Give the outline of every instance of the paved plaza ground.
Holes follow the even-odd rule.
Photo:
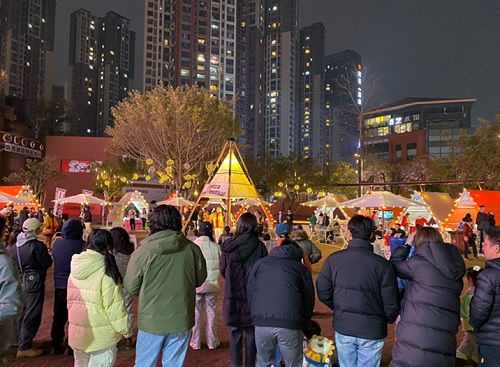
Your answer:
[[[187,357],[183,366],[230,367],[229,346],[229,337],[228,328],[221,323],[221,319],[219,316],[218,325],[218,332],[221,345],[215,350],[210,350],[203,344],[204,340],[202,336],[202,349],[197,351],[188,348]],[[52,311],[54,294],[52,271],[49,271],[46,286],[45,302],[41,327],[35,341],[42,342],[47,354],[50,350],[50,331],[53,313]],[[15,367],[31,366],[36,367],[68,367],[73,366],[73,357],[60,355],[56,356],[44,355],[40,357],[28,359],[15,359],[16,350],[12,347],[9,358],[10,366]],[[322,335],[329,338],[333,338],[334,332],[331,326],[332,314],[330,310],[316,299],[315,313],[314,318],[322,327]],[[388,366],[391,359],[391,351],[394,340],[394,326],[389,325],[389,334],[385,342],[382,359],[382,366]],[[116,366],[121,367],[129,367],[134,366],[135,350],[125,351],[119,349]],[[313,264],[313,275],[315,280],[325,258],[331,253],[340,249],[340,245],[328,245],[318,244],[323,254],[323,259],[317,264]],[[218,315],[221,315],[223,282],[222,280],[219,296]],[[467,261],[466,266],[480,265],[484,267],[484,259],[476,262]],[[138,240],[144,237],[144,233],[137,231]],[[136,303],[134,302],[133,311],[137,312]],[[462,337],[461,331],[458,336],[459,341]]]

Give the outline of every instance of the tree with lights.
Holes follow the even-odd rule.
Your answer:
[[[113,108],[112,112],[115,119],[114,127],[108,127],[106,133],[111,136],[109,152],[120,157],[124,156],[141,163],[146,163],[147,172],[146,181],[156,175],[160,183],[172,184],[178,192],[182,189],[192,190],[193,184],[207,165],[214,160],[227,139],[239,136],[241,129],[233,117],[232,103],[220,101],[204,88],[195,85],[175,88],[161,85],[143,95],[136,91],[130,92],[128,97]]]

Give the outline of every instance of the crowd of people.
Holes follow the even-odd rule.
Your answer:
[[[411,245],[400,246],[393,251],[390,260],[376,254],[371,242],[375,235],[373,219],[357,214],[347,222],[350,239],[346,249],[334,252],[324,260],[314,288],[310,265],[322,259],[321,252],[291,216],[285,217],[276,230],[278,238],[270,239],[268,233],[264,234],[255,215],[247,212],[240,215],[234,234],[225,227],[216,242],[214,220],[200,221],[194,243],[183,234],[181,213],[173,206],[160,205],[148,217],[149,234],[136,250],[124,228],[92,229],[85,243],[82,222],[73,218],[62,225],[62,239],[53,243],[51,257],[46,243],[37,240],[45,227],[37,218],[26,218],[11,250],[0,246],[0,366],[7,366],[6,353],[11,342],[18,345],[17,357],[37,357],[45,352],[33,345],[40,323],[43,310],[47,270],[54,264],[54,315],[51,333],[52,345],[51,354],[74,354],[75,366],[114,366],[117,355],[117,343],[124,338],[126,348],[132,348],[136,336],[135,367],[155,367],[160,354],[162,366],[182,366],[188,349],[199,350],[202,346],[202,319],[206,321],[205,338],[209,351],[218,348],[217,313],[220,274],[224,280],[222,307],[222,323],[229,327],[231,366],[279,367],[281,363],[293,367],[302,366],[304,337],[310,339],[315,296],[332,310],[337,358],[340,366],[379,366],[389,323],[397,323],[391,366],[454,366],[456,357],[479,361],[482,366],[500,366],[500,227],[490,226],[484,230],[483,252],[487,261],[485,270],[477,267],[467,269],[457,246],[446,244],[437,229],[423,226],[417,230]],[[131,304],[137,299],[137,336],[133,330]],[[456,338],[461,319],[466,334],[457,351]],[[461,301],[464,275],[469,287]],[[0,216],[0,226],[3,233],[7,223],[6,217]]]

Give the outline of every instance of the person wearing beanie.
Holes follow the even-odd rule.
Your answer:
[[[54,288],[55,288],[53,312],[54,312],[51,334],[52,344],[51,354],[58,354],[62,353],[62,346],[65,334],[65,326],[68,320],[67,299],[67,284],[70,273],[70,266],[73,255],[81,253],[84,249],[85,245],[83,238],[83,228],[80,221],[76,219],[70,219],[62,225],[62,238],[54,242],[53,247],[54,273]],[[64,354],[71,354],[71,349],[68,347]]]
[[[26,295],[26,302],[22,313],[18,321],[18,348],[17,357],[35,357],[43,354],[43,349],[33,349],[33,340],[37,333],[41,323],[45,291],[45,282],[47,270],[52,264],[52,259],[44,243],[38,240],[39,235],[43,226],[36,218],[29,218],[22,225],[23,232],[18,235],[14,253],[14,258],[19,267]]]

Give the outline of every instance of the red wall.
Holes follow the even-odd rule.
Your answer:
[[[61,160],[65,159],[69,159],[97,161],[104,161],[107,155],[106,150],[109,138],[95,137],[56,136],[55,136],[48,136],[46,142],[46,156],[54,156],[56,159],[56,169],[61,170]],[[61,178],[54,180],[47,185],[47,193],[45,203],[46,208],[54,206],[51,200],[54,200],[55,188],[58,187],[67,190],[66,196],[70,196],[82,193],[82,189],[94,191],[92,182],[94,175],[90,173],[71,173],[65,172]]]

